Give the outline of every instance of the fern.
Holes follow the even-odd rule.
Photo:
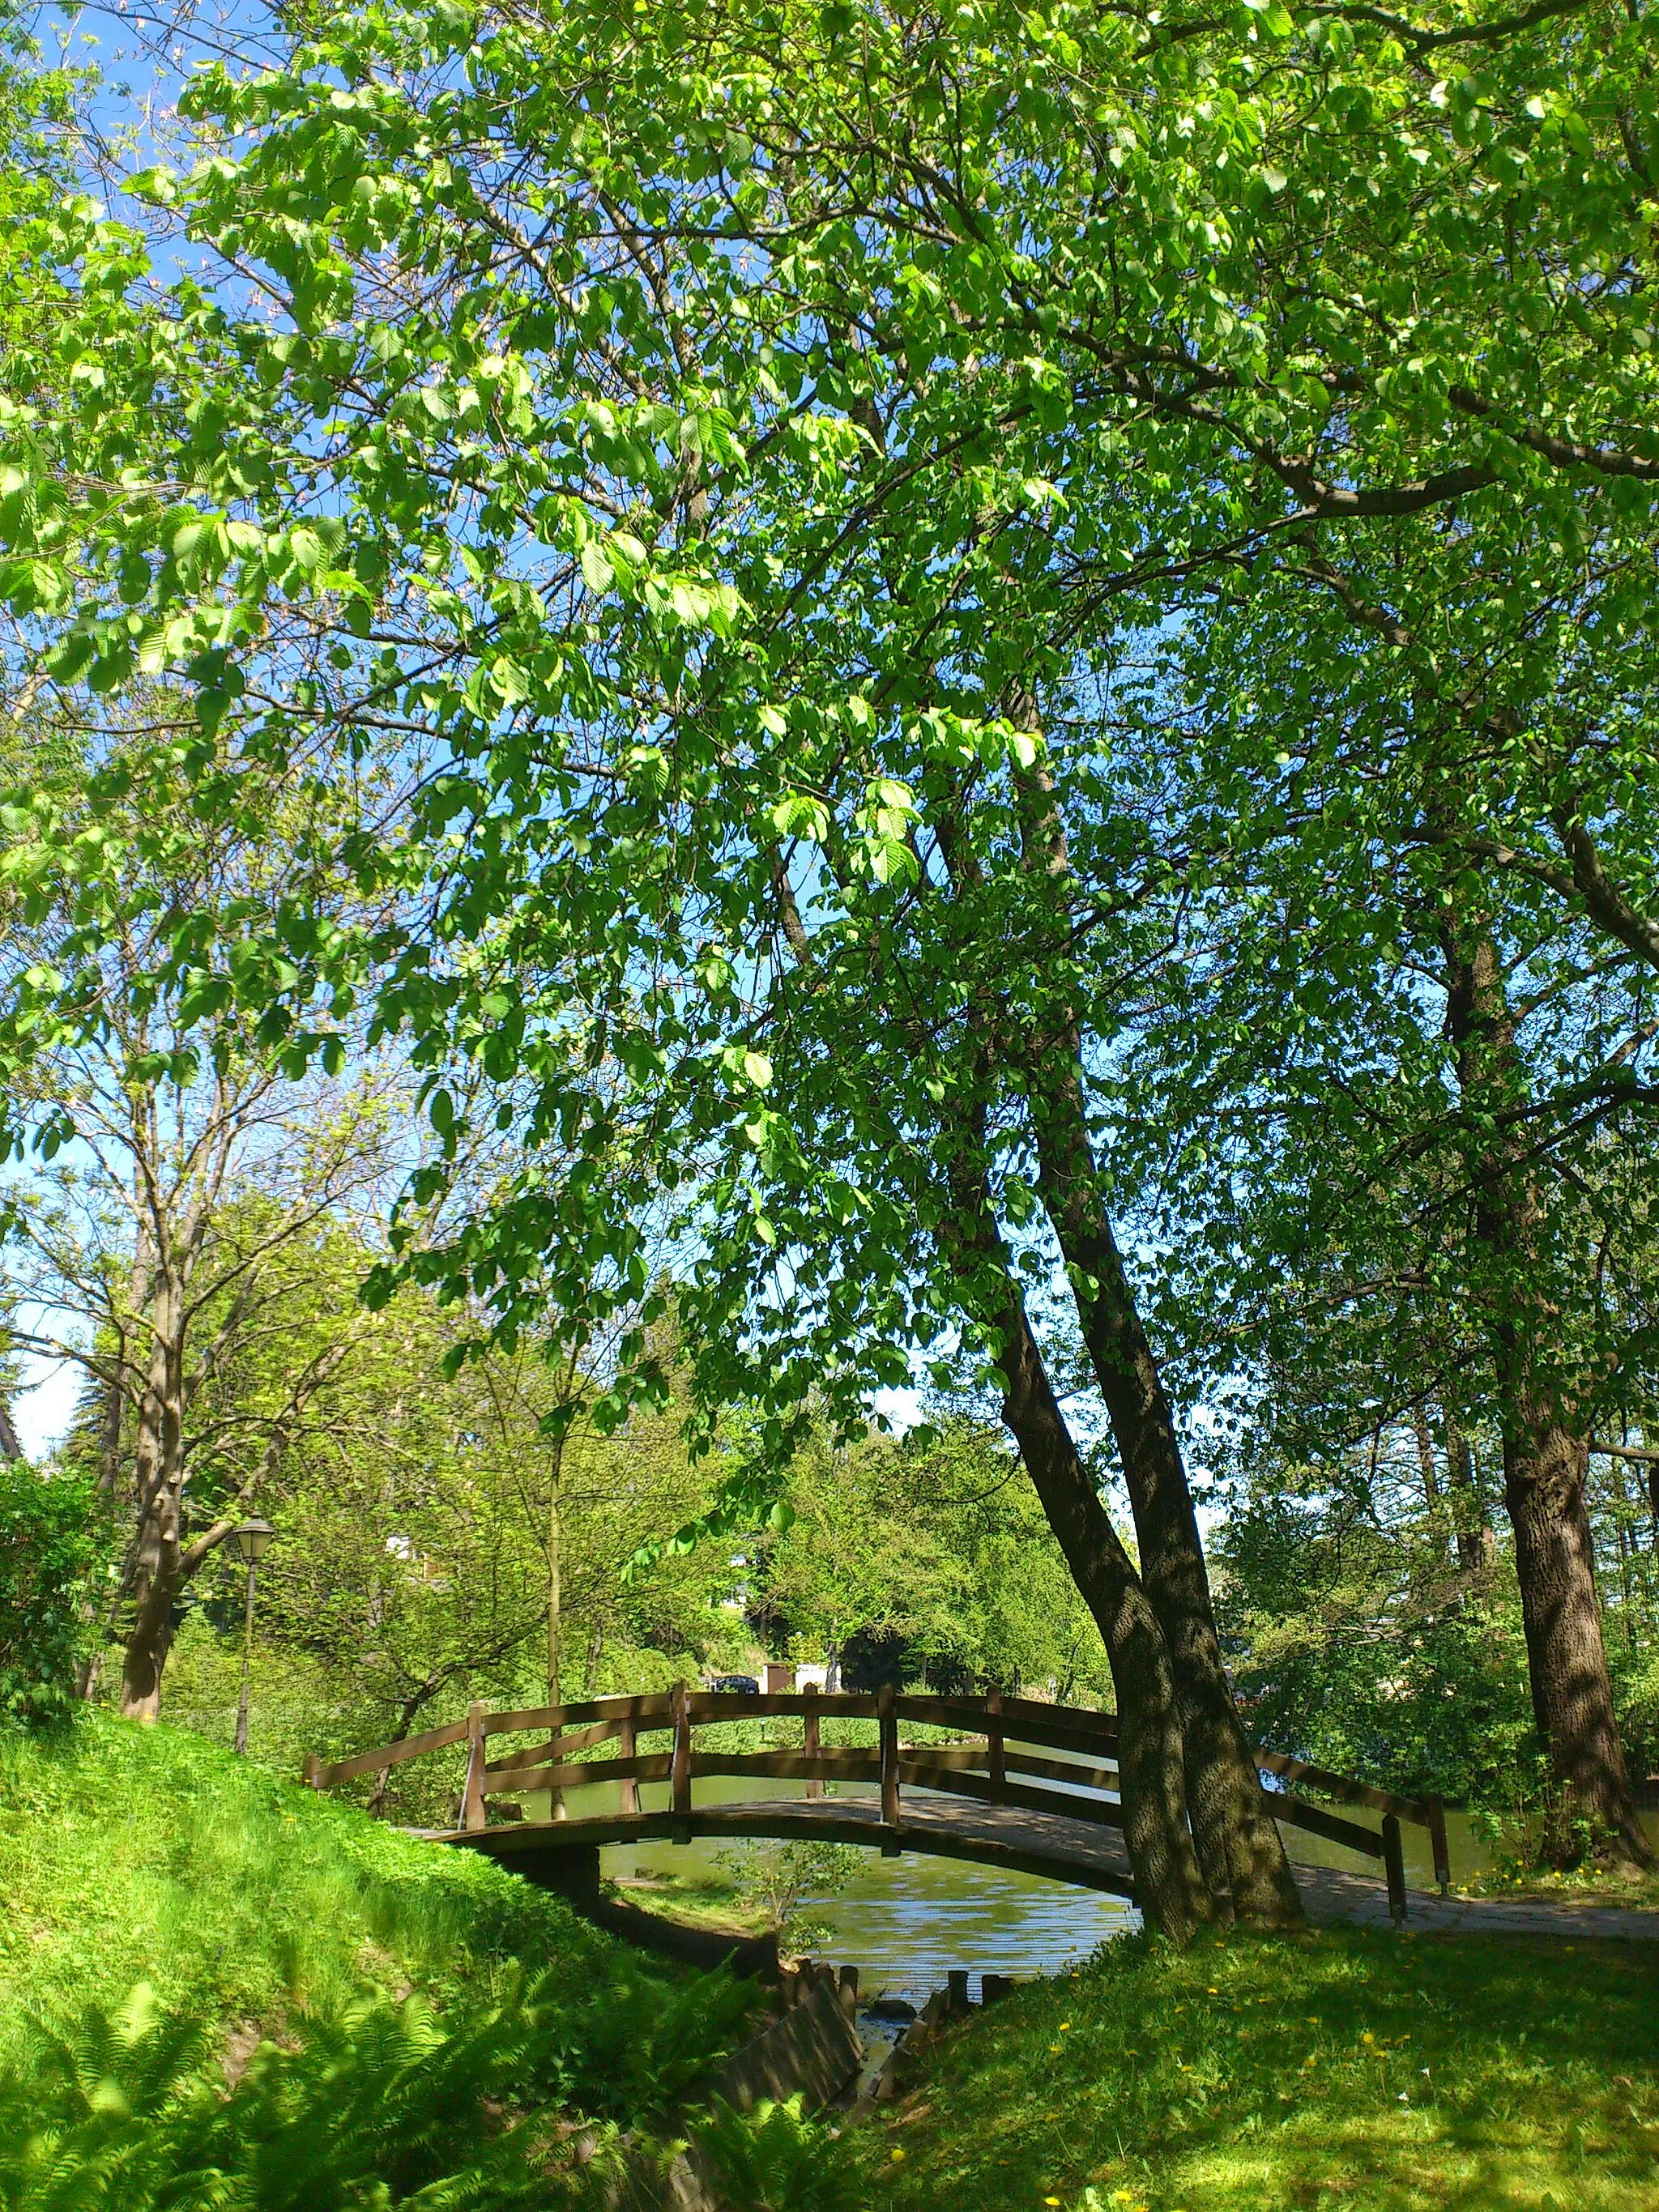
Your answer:
[[[805,2116],[799,2095],[782,2104],[763,2100],[745,2113],[719,2103],[691,2128],[691,2139],[705,2168],[717,2176],[732,2212],[860,2212],[865,2195],[859,2172],[835,2130]]]
[[[745,2034],[756,2001],[755,1990],[721,1969],[669,1986],[648,1978],[608,1983],[567,2020],[558,2045],[567,2098],[586,2111],[625,2121],[646,2118],[659,2122],[676,2112],[699,2083]]]
[[[311,2023],[295,2050],[264,2045],[228,2093],[203,2070],[213,2039],[201,2021],[160,2014],[144,1990],[118,2016],[89,2013],[70,2029],[35,2022],[25,2065],[0,2080],[0,2205],[7,2212],[532,2212],[578,2182],[558,2153],[556,2130],[546,2118],[508,2118],[505,2100],[516,2081],[544,2068],[562,2022],[532,1987],[510,1987],[498,2003],[451,2030],[421,2001],[359,2007],[334,2022]]]

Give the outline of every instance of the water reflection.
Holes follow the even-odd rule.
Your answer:
[[[860,1850],[859,1872],[848,1889],[834,1898],[809,1901],[805,1910],[831,1930],[823,1954],[859,1966],[862,1995],[898,1996],[919,2007],[955,1968],[1028,1978],[1057,1972],[1086,1957],[1103,1941],[1139,1925],[1139,1916],[1121,1899],[1066,1884],[912,1852],[893,1858]],[[669,1875],[688,1880],[718,1873],[716,1854],[732,1846],[718,1839],[696,1837],[684,1846],[657,1840],[607,1847],[601,1853],[601,1871],[607,1879]],[[770,1780],[723,1777],[697,1779],[695,1802],[702,1807],[799,1796],[800,1787]],[[573,1819],[615,1810],[614,1785],[567,1792],[567,1813]],[[642,1810],[666,1809],[667,1785],[647,1784],[640,1788]],[[526,1795],[524,1811],[530,1819],[547,1818],[547,1800]],[[875,1792],[849,1784],[836,1793],[860,1797]]]

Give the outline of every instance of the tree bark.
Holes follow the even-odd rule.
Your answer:
[[[1022,1073],[1039,1153],[1038,1190],[1068,1269],[1092,1373],[1106,1406],[1133,1513],[1144,1589],[1162,1632],[1174,1680],[1182,1731],[1188,1814],[1203,1874],[1219,1915],[1276,1926],[1300,1922],[1300,1901],[1278,1827],[1269,1813],[1220,1650],[1202,1545],[1175,1421],[1101,1194],[1085,1104],[1081,1024],[1075,1006],[1066,1006],[1048,1035],[1029,1037]],[[1067,837],[1050,775],[1040,762],[1020,778],[1024,866],[1051,883],[1063,902],[1071,876]],[[1036,701],[1023,696],[1012,703],[1015,717],[1040,734]]]
[[[548,1583],[546,1652],[547,1698],[550,1707],[562,1704],[562,1477],[565,1437],[562,1431],[555,1437],[550,1477],[550,1492],[546,1534]],[[563,1789],[555,1786],[550,1792],[550,1814],[555,1820],[566,1818],[567,1809]]]
[[[1547,1844],[1553,1859],[1565,1866],[1582,1857],[1587,1837],[1598,1857],[1647,1867],[1653,1860],[1634,1805],[1613,1701],[1586,1501],[1589,1437],[1559,1367],[1559,1317],[1540,1282],[1543,1203],[1522,1158],[1522,1139],[1486,1138],[1476,1162],[1475,1237],[1488,1266],[1484,1293],[1498,1384],[1506,1506],[1512,1524],[1534,1715],[1559,1795]],[[1528,1091],[1498,949],[1483,920],[1450,911],[1442,927],[1448,977],[1448,1028],[1457,1054],[1462,1103],[1489,1131],[1515,1126],[1500,1110],[1525,1101]]]
[[[1186,1942],[1197,1925],[1217,1917],[1189,1834],[1182,1726],[1169,1654],[1158,1620],[1084,1465],[1056,1398],[980,1176],[964,1167],[953,1179],[956,1211],[952,1236],[975,1261],[982,1318],[1001,1344],[1002,1410],[1068,1567],[1100,1630],[1112,1672],[1118,1705],[1121,1787],[1127,1841],[1139,1905],[1148,1923],[1178,1942]]]
[[[1577,1862],[1588,1842],[1596,1855],[1650,1866],[1653,1858],[1635,1808],[1613,1703],[1585,1492],[1589,1451],[1582,1437],[1564,1428],[1545,1407],[1527,1407],[1504,1443],[1505,1501],[1513,1526],[1536,1724],[1551,1753],[1552,1772],[1562,1796],[1551,1839],[1552,1854],[1565,1864]]]
[[[1028,1088],[1040,1150],[1039,1192],[1068,1266],[1093,1376],[1107,1407],[1133,1512],[1143,1584],[1168,1648],[1181,1720],[1188,1811],[1204,1876],[1222,1914],[1267,1924],[1292,1924],[1301,1918],[1300,1901],[1279,1831],[1267,1806],[1221,1654],[1203,1548],[1173,1414],[1099,1191],[1084,1115],[1079,1066],[1068,1039],[1064,1066]]]
[[[175,1269],[160,1262],[156,1267],[149,1304],[151,1351],[138,1413],[134,1469],[137,1515],[131,1585],[136,1611],[125,1650],[119,1711],[125,1717],[152,1723],[159,1717],[162,1675],[173,1638],[172,1612],[179,1590],[182,1475],[184,1287]]]
[[[1410,1422],[1415,1444],[1425,1502],[1425,1513],[1435,1541],[1437,1553],[1443,1558],[1445,1550],[1442,1496],[1426,1405],[1419,1399],[1410,1407]]]

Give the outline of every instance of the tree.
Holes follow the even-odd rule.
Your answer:
[[[306,1243],[302,1288],[289,1308],[286,1334],[247,1347],[238,1395],[266,1401],[282,1391],[311,1330],[349,1318],[349,1352],[291,1427],[262,1493],[262,1508],[282,1531],[262,1573],[258,1634],[264,1650],[317,1685],[314,1729],[355,1751],[456,1717],[475,1698],[512,1710],[544,1702],[548,1617],[548,1477],[557,1439],[544,1424],[557,1411],[556,1379],[534,1342],[509,1355],[481,1342],[477,1311],[444,1306],[407,1283],[375,1311],[362,1310],[356,1294],[383,1248],[337,1223]],[[560,1470],[558,1623],[565,1695],[635,1686],[638,1672],[700,1658],[713,1630],[707,1566],[693,1559],[667,1556],[625,1583],[623,1573],[653,1535],[692,1516],[706,1503],[710,1475],[689,1465],[673,1412],[653,1417],[641,1407],[613,1435],[601,1437],[580,1420],[565,1432]],[[369,1807],[407,1819],[439,1815],[446,1782],[428,1798],[425,1770],[409,1769],[377,1781]],[[239,1592],[228,1587],[220,1601],[227,1630],[240,1626]]]
[[[0,1717],[28,1728],[61,1723],[74,1709],[87,1631],[87,1590],[99,1552],[88,1487],[70,1475],[42,1474],[13,1453],[0,1461]]]
[[[1212,1373],[1263,1354],[1273,1387],[1317,1343],[1330,1437],[1355,1411],[1338,1378],[1355,1371],[1354,1397],[1392,1419],[1437,1396],[1444,1406],[1459,1553],[1474,1565],[1486,1548],[1463,1442],[1472,1423],[1491,1421],[1501,1437],[1506,1508],[1514,1534],[1540,1735],[1550,1748],[1563,1809],[1558,1850],[1573,1856],[1584,1823],[1608,1850],[1643,1859],[1647,1848],[1632,1806],[1603,1643],[1585,1492],[1588,1438],[1651,1364],[1652,1309],[1643,1284],[1649,1180],[1640,1103],[1620,1072],[1641,1050],[1644,1010],[1583,934],[1541,933],[1528,902],[1493,907],[1489,886],[1408,826],[1334,856],[1329,816],[1351,794],[1349,736],[1328,759],[1305,720],[1291,819],[1262,836],[1229,902],[1218,896],[1172,964],[1163,1054],[1170,1120],[1187,1125],[1177,1182],[1188,1192],[1160,1231],[1178,1237],[1197,1212],[1206,1237],[1180,1255],[1186,1326]],[[1225,1229],[1216,1189],[1246,1194]],[[1283,809],[1270,773],[1255,805]],[[1236,1319],[1219,1343],[1210,1317],[1226,1307]],[[1286,992],[1285,972],[1319,979]]]
[[[1277,1439],[1255,1428],[1239,1439],[1226,1517],[1214,1540],[1218,1610],[1258,1740],[1338,1772],[1363,1772],[1387,1788],[1507,1810],[1539,1802],[1543,1779],[1532,1734],[1526,1650],[1510,1559],[1506,1555],[1474,1577],[1449,1565],[1437,1515],[1424,1506],[1419,1455],[1407,1423],[1395,1422],[1340,1452],[1311,1450],[1300,1462],[1290,1460]]]
[[[13,879],[29,871],[28,890],[14,902],[3,1048],[10,1068],[12,1282],[45,1316],[19,1343],[84,1367],[102,1397],[98,1482],[129,1529],[118,1596],[124,1613],[123,1712],[155,1719],[179,1596],[267,1486],[297,1422],[339,1369],[351,1343],[351,1316],[307,1310],[307,1279],[319,1235],[333,1211],[371,1189],[381,1174],[384,1121],[374,1086],[283,1073],[281,1056],[230,1004],[229,976],[245,951],[229,927],[237,913],[279,902],[297,855],[252,842],[242,825],[212,835],[192,815],[188,780],[166,766],[146,775],[127,817],[67,805],[52,823],[36,812],[10,848]],[[105,856],[96,878],[54,878],[54,838],[79,833]],[[181,912],[206,940],[196,967],[170,972],[162,941]],[[254,1348],[275,1340],[285,1358],[264,1391],[237,1389]],[[135,857],[134,814],[144,810],[149,826],[143,860]],[[158,823],[171,832],[166,872],[157,870]]]
[[[908,1666],[945,1685],[1051,1687],[1059,1698],[1098,1695],[1109,1685],[1098,1633],[1018,1464],[982,1427],[960,1414],[945,1419],[935,1442],[872,1437],[837,1451],[822,1434],[812,1437],[791,1464],[785,1497],[791,1516],[781,1531],[763,1529],[744,1540],[751,1558],[751,1608],[769,1634],[809,1656],[843,1651],[850,1638],[873,1633],[901,1647]]]
[[[427,817],[441,860],[439,919],[384,1003],[447,1049],[484,1001],[456,991],[447,948],[501,915],[516,981],[475,1048],[536,1064],[541,1130],[561,1129],[568,1161],[499,1210],[491,1291],[507,1310],[526,1252],[560,1249],[601,1307],[631,1266],[629,1228],[592,1186],[623,1114],[709,1200],[686,1234],[709,1255],[684,1305],[707,1400],[759,1366],[781,1446],[824,1360],[842,1402],[953,1343],[1001,1376],[1005,1409],[1118,1671],[1131,1845],[1155,1917],[1287,1909],[1286,1877],[1225,1689],[1175,1417],[1114,1227],[1115,1175],[1091,1121],[1134,1040],[1126,989],[1192,856],[1145,841],[1103,757],[1067,727],[1080,684],[1121,631],[1159,623],[1197,577],[1233,578],[1307,538],[1481,500],[1571,529],[1583,479],[1644,486],[1655,472],[1623,289],[1512,283],[1510,240],[1554,267],[1646,250],[1639,160],[1652,105],[1639,27],[1602,15],[1425,22],[1261,9],[1252,21],[986,7],[965,32],[886,17],[656,10],[647,38],[600,9],[542,25],[409,21],[330,28],[269,78],[207,75],[191,98],[248,151],[151,188],[283,302],[276,331],[185,288],[173,318],[118,313],[108,283],[73,341],[117,364],[84,424],[36,426],[29,468],[58,492],[53,526],[132,583],[136,623],[88,601],[52,666],[116,684],[144,649],[194,666],[205,724],[232,713],[245,662],[316,669],[322,635],[345,665],[289,690],[291,729],[403,718],[443,732],[455,762]],[[1139,1524],[1144,1581],[1115,1535],[1061,1411],[1025,1286],[1061,1267]],[[89,498],[80,483],[131,476],[134,391],[212,384],[167,456],[193,507]],[[24,521],[9,588],[32,613],[63,602],[62,553]],[[313,415],[337,426],[319,468]]]

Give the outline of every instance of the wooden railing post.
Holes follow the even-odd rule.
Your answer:
[[[985,1699],[988,1718],[988,1773],[991,1787],[1000,1794],[1006,1784],[1006,1759],[1005,1737],[1000,1723],[1001,1697],[1000,1688],[993,1685],[987,1692]]]
[[[817,1685],[808,1685],[803,1693],[806,1701],[804,1720],[804,1752],[808,1760],[816,1760],[821,1756],[820,1717],[817,1704],[818,1692]],[[821,1799],[823,1793],[823,1778],[818,1775],[808,1775],[805,1784],[805,1796],[810,1799]]]
[[[635,1720],[631,1711],[617,1724],[617,1747],[619,1759],[631,1760],[636,1756],[636,1734]],[[623,1776],[618,1782],[619,1795],[618,1809],[622,1815],[636,1815],[640,1809],[638,1780],[631,1776]]]
[[[487,1708],[481,1701],[470,1704],[467,1717],[468,1760],[462,1800],[460,1826],[465,1832],[474,1832],[483,1829],[488,1823],[483,1790],[483,1779],[485,1759],[485,1741],[483,1723]]]
[[[1444,1802],[1437,1796],[1427,1799],[1428,1825],[1432,1848],[1436,1881],[1443,1896],[1449,1893],[1451,1880]]]
[[[883,1856],[896,1856],[901,1849],[896,1838],[900,1816],[896,1717],[894,1710],[894,1691],[891,1683],[883,1683],[878,1692],[878,1716],[880,1761],[881,1824],[884,1831],[892,1831],[891,1841],[884,1837],[882,1845]]]
[[[1390,1916],[1396,1925],[1402,1924],[1407,1917],[1407,1898],[1401,1823],[1394,1814],[1384,1814],[1382,1823],[1382,1853],[1386,1875]]]
[[[677,1831],[675,1840],[684,1844],[690,1841],[689,1817],[691,1810],[690,1692],[688,1686],[683,1681],[676,1683],[671,1694],[673,1735],[671,1775],[672,1810],[682,1825]]]
[[[302,1760],[301,1784],[320,1793],[324,1786],[321,1778],[325,1763],[318,1754],[307,1753]]]

